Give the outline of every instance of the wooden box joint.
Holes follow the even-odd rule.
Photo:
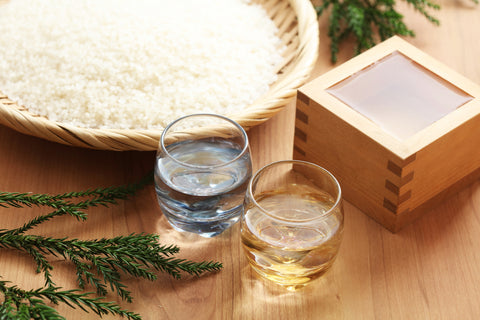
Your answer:
[[[439,200],[472,182],[480,176],[480,96],[480,87],[419,50],[398,37],[393,37],[311,81],[299,89],[297,93],[293,158],[314,162],[330,171],[339,180],[345,200],[356,206],[391,231],[397,231],[434,206]],[[335,85],[388,56],[400,53],[435,76],[459,89],[472,98],[456,109],[408,138],[400,139],[386,132],[372,120],[358,112],[333,95],[328,91]]]

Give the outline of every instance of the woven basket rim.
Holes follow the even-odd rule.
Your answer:
[[[119,129],[85,128],[50,120],[44,117],[30,113],[26,108],[18,105],[0,92],[0,123],[20,132],[67,145],[94,149],[124,151],[128,150],[151,151],[157,149],[159,139],[163,129]],[[297,89],[305,83],[314,67],[318,56],[319,36],[319,27],[316,13],[310,0],[268,0],[260,1],[263,5],[287,2],[295,13],[298,30],[298,44],[295,55],[292,60],[285,68],[292,68],[291,74],[273,83],[272,88],[266,96],[262,96],[255,102],[240,112],[224,115],[239,123],[245,130],[262,123],[284,108],[287,103],[295,96]]]

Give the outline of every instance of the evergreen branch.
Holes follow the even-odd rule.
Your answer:
[[[31,194],[12,192],[0,192],[0,206],[9,207],[7,206],[18,208],[24,206],[42,205],[52,207],[58,209],[50,213],[36,217],[19,228],[7,231],[12,234],[21,234],[44,222],[48,221],[58,216],[69,214],[82,221],[86,220],[87,216],[82,210],[92,207],[103,206],[107,207],[111,204],[117,204],[116,200],[125,199],[132,195],[138,190],[142,188],[153,180],[153,172],[151,172],[136,183],[115,187],[99,188],[91,190],[76,192],[70,192],[54,196],[43,194]],[[74,203],[64,201],[64,199],[78,198],[92,196],[94,198]],[[2,231],[0,235],[4,235],[6,231]]]
[[[0,308],[0,319],[59,319],[66,320],[56,310],[46,305],[46,300],[55,304],[64,303],[73,308],[78,307],[87,313],[89,310],[100,316],[109,314],[118,315],[127,319],[136,320],[141,320],[140,315],[123,309],[114,302],[105,302],[103,297],[90,297],[91,293],[80,293],[79,290],[61,290],[61,288],[51,286],[34,290],[23,290],[15,286],[7,286],[7,282],[0,280],[0,290],[4,296],[4,301]]]
[[[38,273],[43,272],[45,281],[45,286],[54,286],[55,284],[52,279],[52,276],[50,271],[54,269],[53,268],[44,255],[38,250],[30,247],[31,248],[25,248],[25,251],[32,256],[37,266],[36,272]]]
[[[352,35],[355,41],[355,55],[375,45],[377,37],[382,41],[394,35],[415,36],[414,31],[408,28],[403,20],[404,16],[395,10],[395,0],[322,0],[320,4],[315,6],[318,17],[324,14],[329,14],[328,35],[330,39],[330,46],[331,60],[334,64],[337,60],[340,44]],[[432,10],[440,10],[440,6],[436,3],[429,0],[404,0],[429,21],[437,26],[441,22],[428,11]],[[472,0],[474,3],[478,4],[478,0]]]
[[[121,282],[120,271],[138,278],[142,278],[152,281],[157,278],[155,274],[151,272],[151,268],[167,273],[177,279],[181,278],[182,272],[198,276],[206,272],[220,271],[222,264],[217,262],[194,262],[183,259],[177,259],[171,256],[179,250],[177,246],[161,246],[158,242],[158,236],[147,234],[133,234],[126,236],[120,236],[110,239],[84,240],[61,238],[59,239],[34,235],[12,234],[6,234],[0,236],[0,247],[16,249],[30,254],[34,259],[37,265],[37,272],[43,272],[48,286],[54,286],[50,273],[53,268],[48,262],[44,255],[48,253],[68,259],[72,262],[76,269],[77,280],[80,288],[85,288],[87,283],[94,287],[98,295],[107,295],[107,284],[112,291],[116,291],[120,297],[128,302],[132,301],[131,294]],[[96,271],[97,276],[93,273],[92,268]]]
[[[5,207],[13,207],[18,208],[22,207],[43,206],[48,206],[57,209],[61,207],[72,205],[64,200],[69,199],[94,196],[95,198],[102,199],[105,201],[111,200],[110,203],[114,200],[126,199],[129,196],[133,195],[137,191],[153,181],[153,172],[150,172],[139,181],[135,183],[114,187],[110,187],[91,189],[84,191],[63,193],[58,195],[36,194],[13,192],[0,192],[0,206]]]
[[[54,208],[58,208],[63,205],[65,205],[65,202],[59,199],[55,199],[51,196],[43,194],[35,194],[12,192],[0,192],[0,206],[5,208],[12,207],[18,208],[26,206],[31,208],[33,205],[40,206],[49,206]]]
[[[69,214],[75,217],[79,220],[85,221],[87,217],[85,213],[78,210],[81,206],[71,205],[62,207],[57,210],[47,214],[36,217],[26,223],[21,227],[1,232],[0,236],[8,233],[14,235],[22,234],[40,224],[62,215]]]
[[[27,253],[34,259],[37,273],[43,273],[45,280],[45,286],[36,290],[24,291],[14,286],[9,288],[4,281],[0,281],[0,291],[4,296],[3,302],[0,306],[0,319],[46,319],[50,320],[65,319],[56,310],[45,304],[46,299],[56,304],[62,302],[73,308],[78,307],[85,311],[92,310],[100,316],[110,313],[131,319],[142,319],[139,315],[123,310],[113,302],[105,302],[101,298],[91,298],[89,293],[81,293],[77,290],[61,291],[53,282],[51,272],[54,268],[46,258],[50,255],[70,260],[75,268],[78,286],[83,290],[88,284],[96,289],[96,295],[105,296],[109,289],[116,292],[120,297],[128,302],[132,301],[131,293],[121,281],[121,273],[152,281],[156,279],[155,270],[166,272],[178,280],[183,272],[198,276],[206,272],[219,271],[223,264],[216,262],[195,262],[173,257],[180,249],[173,245],[160,245],[158,236],[144,233],[91,240],[84,240],[46,237],[37,235],[26,235],[25,232],[56,217],[69,214],[83,221],[88,217],[84,212],[87,208],[115,204],[118,199],[125,199],[153,180],[153,173],[150,173],[137,183],[116,187],[100,188],[78,192],[71,192],[58,195],[33,194],[10,192],[0,192],[0,206],[14,208],[38,206],[46,206],[56,209],[52,212],[35,217],[21,227],[0,232],[0,248],[14,249]],[[71,200],[84,197],[75,203]]]
[[[178,266],[179,269],[192,275],[198,276],[206,272],[209,272],[220,271],[223,267],[222,263],[210,261],[208,262],[194,262],[183,259],[176,259],[178,260],[174,261]]]
[[[78,257],[74,255],[67,257],[71,260],[74,265],[76,270],[77,280],[77,282],[79,286],[79,288],[84,289],[85,289],[86,284],[91,283],[95,281],[93,274],[89,271],[92,269],[92,266],[87,263],[80,261],[79,257]],[[98,293],[98,288],[97,291]]]
[[[221,270],[223,266],[222,263],[216,262],[201,262],[199,263],[190,261],[183,259],[157,257],[156,261],[153,263],[153,267],[158,270],[162,271],[168,274],[177,279],[181,279],[181,271],[198,276],[206,272],[212,272]]]
[[[413,8],[423,15],[428,20],[434,24],[439,25],[440,23],[438,19],[428,13],[427,9],[440,10],[440,6],[439,5],[428,0],[404,0],[408,3],[413,6]]]

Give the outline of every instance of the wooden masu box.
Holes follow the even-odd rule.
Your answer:
[[[297,95],[293,158],[316,163],[333,173],[339,181],[342,188],[343,198],[357,207],[392,232],[396,232],[404,226],[441,203],[443,199],[460,190],[480,177],[480,87],[442,64],[400,38],[395,36],[315,79],[300,88]],[[461,103],[431,123],[400,138],[386,129],[382,124],[354,108],[335,89],[351,79],[357,79],[361,71],[368,71],[390,56],[399,56],[441,84],[447,86],[460,95]],[[363,99],[383,90],[382,86],[388,86],[387,94],[383,98],[388,100],[390,96],[396,101],[403,96],[407,97],[405,105],[395,109],[391,112],[410,108],[411,97],[419,93],[416,76],[407,81],[403,77],[399,85],[413,84],[413,89],[395,88],[395,80],[400,71],[394,67],[394,72],[387,73],[387,78],[372,87],[359,85],[357,94]],[[437,99],[440,105],[445,99],[427,86],[425,94],[428,99]],[[416,106],[406,123],[415,122],[420,112]],[[389,115],[395,121],[400,121],[401,115]],[[433,102],[431,110],[435,110],[437,102]],[[380,102],[380,109],[383,113],[383,106]]]

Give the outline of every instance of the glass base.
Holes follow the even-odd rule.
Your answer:
[[[321,269],[312,274],[301,276],[302,275],[282,274],[267,272],[261,268],[257,265],[249,261],[249,264],[256,273],[262,278],[270,281],[274,283],[283,287],[289,291],[296,291],[303,288],[322,276],[327,272],[329,268]]]
[[[167,220],[174,229],[180,232],[187,232],[194,233],[206,238],[211,238],[219,235],[239,221],[239,217],[243,211],[243,205],[231,210],[229,213],[214,220],[210,221],[205,221],[193,220],[183,217],[178,217],[177,215],[173,215],[166,210],[162,210]]]

